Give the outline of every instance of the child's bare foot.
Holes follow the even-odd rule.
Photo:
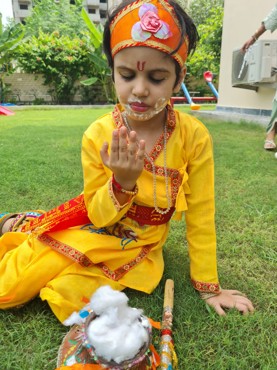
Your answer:
[[[12,220],[18,215],[15,213],[11,213],[5,212],[0,214],[0,236],[1,238],[2,234],[8,231],[12,221],[9,222],[7,222],[11,219]]]
[[[4,224],[2,228],[2,229],[1,233],[3,234],[9,231],[10,227],[12,224],[14,220],[14,217],[10,218],[4,223]]]

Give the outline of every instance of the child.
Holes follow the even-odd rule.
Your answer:
[[[4,309],[22,304],[39,294],[42,300],[47,300],[51,308],[60,321],[64,321],[73,311],[79,311],[99,286],[109,285],[114,289],[121,290],[127,287],[148,293],[153,291],[162,277],[164,266],[162,249],[169,231],[169,222],[172,216],[179,220],[185,211],[189,249],[191,281],[195,289],[199,291],[202,298],[221,315],[225,314],[224,308],[235,308],[245,314],[254,310],[251,302],[238,291],[221,289],[218,281],[216,261],[216,241],[214,221],[214,167],[211,138],[205,126],[192,116],[172,110],[168,102],[173,93],[178,91],[186,73],[185,63],[188,55],[195,47],[198,36],[195,25],[175,1],[123,1],[111,14],[104,29],[104,50],[113,72],[113,77],[119,103],[110,114],[106,114],[91,125],[84,134],[82,145],[82,160],[84,179],[84,193],[49,212],[40,215],[36,214],[2,215],[2,236],[0,240],[0,308]]]

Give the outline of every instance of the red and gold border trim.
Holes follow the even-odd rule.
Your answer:
[[[138,264],[142,262],[149,253],[151,249],[151,245],[146,247],[142,247],[140,251],[136,257],[127,263],[121,266],[115,270],[114,271],[108,268],[104,263],[100,263],[95,266],[99,267],[106,276],[111,279],[117,281],[120,279],[127,273],[132,269],[136,267]]]
[[[215,283],[203,282],[196,281],[191,279],[191,282],[194,288],[199,291],[202,292],[206,292],[219,293],[221,289],[219,283]]]
[[[56,240],[50,236],[46,234],[42,234],[37,237],[39,241],[40,241],[47,245],[59,253],[69,258],[83,267],[90,267],[94,265],[92,261],[86,256],[82,253],[74,248],[66,244]]]
[[[83,267],[90,267],[95,266],[99,268],[109,279],[116,281],[120,279],[127,273],[141,263],[149,253],[151,249],[151,244],[150,246],[142,247],[140,251],[136,257],[115,270],[111,270],[105,263],[94,264],[86,255],[72,247],[64,243],[57,240],[46,234],[42,234],[37,237],[39,241],[40,241],[47,245],[59,253],[60,253],[77,263]]]

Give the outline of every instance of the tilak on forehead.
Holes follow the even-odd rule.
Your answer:
[[[165,0],[160,1],[154,0],[150,1],[135,1],[123,8],[115,17],[110,25],[111,39],[111,45],[112,57],[125,48],[143,46],[155,49],[170,55],[177,61],[181,68],[184,66],[187,58],[188,44],[187,36],[183,39],[179,48],[175,53],[171,55],[172,52],[178,48],[181,36],[180,26],[173,7]]]
[[[146,61],[141,61],[143,62],[139,61],[137,63],[137,70],[139,71],[143,71],[144,69],[144,67],[146,63]]]

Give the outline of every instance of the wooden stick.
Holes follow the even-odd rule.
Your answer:
[[[166,281],[164,295],[164,309],[168,307],[172,310],[173,309],[174,301],[174,281],[171,279],[167,279]]]
[[[174,362],[176,362],[176,356],[174,351],[172,335],[173,310],[174,300],[174,281],[168,278],[166,281],[164,293],[163,317],[162,319],[161,342],[161,361],[160,370],[167,370],[172,369],[172,364],[174,356]]]

